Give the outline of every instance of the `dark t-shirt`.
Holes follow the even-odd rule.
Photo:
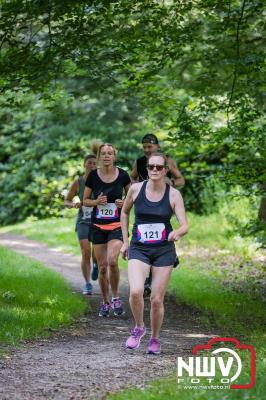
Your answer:
[[[136,160],[137,167],[137,171],[139,179],[139,182],[141,182],[148,179],[147,163],[147,159],[145,155]]]
[[[115,200],[122,199],[123,194],[123,190],[126,186],[130,184],[130,178],[127,172],[120,168],[118,168],[119,172],[118,177],[112,182],[107,183],[102,181],[98,174],[97,170],[93,170],[88,177],[85,185],[90,188],[95,199],[102,193],[107,196],[107,206],[97,206],[93,208],[92,218],[92,222],[98,224],[103,225],[114,222],[119,222],[120,220],[121,209],[115,206]]]

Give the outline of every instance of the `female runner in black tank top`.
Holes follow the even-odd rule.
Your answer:
[[[92,218],[92,240],[99,269],[99,283],[103,297],[103,302],[100,307],[99,316],[108,317],[112,310],[116,316],[123,313],[122,303],[119,297],[119,280],[120,276],[118,264],[118,260],[119,252],[123,243],[120,218],[121,210],[123,203],[122,196],[128,191],[130,184],[130,178],[126,171],[116,167],[114,164],[116,156],[116,152],[112,144],[104,144],[99,147],[98,156],[99,168],[91,173],[87,178],[83,201],[85,205],[93,207]],[[110,305],[109,294],[109,281],[111,286],[112,298],[112,302]],[[92,193],[95,200],[89,199]]]
[[[135,161],[131,173],[131,177],[133,182],[141,182],[148,179],[147,162],[148,158],[153,154],[160,152],[159,149],[160,148],[158,138],[153,134],[150,133],[145,135],[142,139],[142,143],[144,155]],[[176,188],[184,186],[185,182],[183,177],[181,173],[178,169],[175,160],[167,156],[167,163],[168,167],[167,169],[167,173],[165,177],[165,182]],[[144,297],[150,296],[151,291],[152,273],[150,270],[150,275],[146,278],[144,286]]]
[[[123,238],[123,245],[121,249],[122,256],[129,259],[128,264],[128,274],[130,290],[130,304],[135,322],[135,327],[126,343],[126,348],[135,349],[139,347],[140,340],[146,333],[143,318],[143,311],[144,307],[143,292],[144,281],[151,268],[153,276],[151,298],[151,336],[147,349],[147,353],[160,354],[160,347],[159,336],[164,314],[164,295],[176,257],[174,242],[187,233],[188,228],[182,196],[179,191],[165,183],[165,176],[167,172],[166,157],[160,153],[151,155],[148,159],[148,181],[132,185],[124,202],[121,215]],[[130,246],[128,240],[129,213],[134,203],[135,207],[135,219]],[[173,212],[181,226],[173,231],[170,221]]]

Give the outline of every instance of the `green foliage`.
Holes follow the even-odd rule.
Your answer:
[[[208,94],[216,91],[220,93],[225,90],[230,93],[231,98],[242,92],[241,88],[260,99],[264,92],[260,89],[263,82],[263,1],[235,0],[229,3],[212,0],[192,0],[185,2],[175,1],[119,1],[108,3],[102,1],[89,4],[84,1],[70,0],[64,3],[58,2],[2,2],[2,15],[0,28],[2,33],[2,57],[1,61],[2,83],[5,87],[29,87],[38,88],[58,77],[89,77],[90,81],[109,86],[122,78],[124,85],[131,88],[145,84],[164,67],[173,67],[175,81],[179,75],[182,85]],[[225,84],[220,86],[220,78]]]
[[[183,190],[187,208],[199,213],[213,212],[217,209],[216,198],[210,194],[226,191],[236,184],[242,186],[246,196],[254,192],[259,196],[263,195],[262,187],[265,180],[265,140],[262,108],[265,98],[263,30],[263,2],[247,0],[219,1],[214,0],[166,1],[125,1],[88,3],[83,1],[70,0],[65,3],[55,2],[2,2],[0,79],[5,103],[10,105],[9,113],[2,112],[3,131],[0,140],[4,145],[4,151],[0,155],[0,162],[9,164],[0,172],[6,192],[1,198],[3,205],[0,218],[2,222],[20,220],[31,214],[39,216],[58,215],[60,201],[57,196],[66,184],[65,178],[84,154],[89,139],[95,136],[113,141],[120,148],[119,159],[123,166],[129,167],[137,154],[140,134],[146,128],[171,141],[165,147],[178,162],[187,182]],[[25,99],[31,90],[38,94],[33,107],[28,101],[29,110],[25,110]],[[40,96],[44,101],[45,111],[38,105]],[[21,164],[20,168],[10,167],[16,160]],[[40,172],[33,172],[37,159]],[[9,114],[21,112],[18,120]],[[11,199],[15,209],[11,216]],[[73,97],[78,99],[72,107]]]
[[[15,344],[22,340],[44,336],[48,336],[53,329],[65,324],[69,324],[74,318],[83,313],[86,307],[86,302],[78,296],[72,293],[69,287],[59,275],[40,264],[14,252],[0,247],[0,342],[3,343]]]
[[[244,197],[242,193],[242,189],[239,185],[228,197],[230,201],[224,202],[222,207],[220,210],[220,214],[223,214],[230,223],[231,227],[231,235],[235,235],[239,234],[243,238],[256,238],[257,244],[258,246],[265,247],[266,245],[266,222],[262,219],[257,219],[259,203],[259,199],[256,195],[256,192],[248,196]]]
[[[241,236],[246,237],[256,237],[257,241],[262,247],[266,248],[266,222],[258,220],[259,219],[253,219],[249,220],[247,224],[245,225],[238,226],[239,231]]]
[[[56,216],[60,216],[63,206],[63,192],[78,173],[82,173],[83,158],[87,153],[91,153],[90,146],[91,139],[97,137],[103,141],[116,143],[119,151],[118,165],[130,168],[137,153],[136,139],[131,136],[135,121],[132,116],[132,111],[135,111],[134,106],[127,102],[107,95],[101,98],[88,98],[69,104],[64,99],[64,91],[60,97],[55,99],[51,110],[47,109],[47,105],[34,96],[19,96],[13,101],[20,102],[19,107],[14,114],[14,107],[5,104],[5,97],[2,98],[2,105],[0,117],[3,123],[3,128],[0,137],[1,148],[0,153],[0,177],[2,185],[2,190],[0,196],[1,205],[0,214],[0,223],[5,224],[20,221],[31,215],[41,218]],[[125,135],[125,139],[122,145],[119,141],[120,135]]]

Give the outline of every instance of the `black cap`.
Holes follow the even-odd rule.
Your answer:
[[[155,144],[159,144],[157,137],[153,134],[149,133],[150,134],[146,134],[142,139],[142,143],[148,143]]]

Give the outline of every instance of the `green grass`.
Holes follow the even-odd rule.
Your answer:
[[[266,302],[258,295],[252,297],[245,293],[235,291],[232,287],[224,285],[217,279],[208,275],[204,268],[204,261],[201,259],[194,260],[194,267],[190,263],[191,257],[186,260],[182,260],[182,268],[172,274],[172,276],[169,287],[179,301],[190,305],[200,309],[204,314],[213,316],[217,324],[222,327],[227,326],[228,321],[234,321],[235,330],[238,324],[238,334],[246,334],[249,327],[254,331],[260,328],[266,321]]]
[[[239,255],[250,258],[255,254],[258,246],[250,239],[246,238],[242,238],[234,232],[231,221],[235,219],[246,221],[247,205],[243,203],[233,202],[230,211],[225,204],[218,213],[205,216],[196,215],[191,213],[187,213],[190,228],[189,234],[182,239],[183,244],[190,246],[202,247],[210,249],[218,249],[227,251],[231,254]],[[66,216],[62,218],[57,218],[45,220],[37,220],[31,217],[21,223],[1,228],[0,232],[11,232],[20,234],[32,239],[39,240],[53,247],[57,247],[64,251],[70,252],[73,254],[79,254],[79,249],[78,242],[75,231],[75,226],[76,210],[67,210]],[[178,226],[173,217],[173,226]],[[131,227],[133,220],[133,213],[131,213]]]
[[[21,340],[47,336],[51,330],[65,324],[69,324],[76,317],[80,315],[86,310],[87,304],[79,295],[72,293],[71,289],[61,276],[45,267],[40,263],[31,259],[4,248],[0,247],[0,343],[15,344]]]
[[[206,216],[199,216],[188,212],[188,218],[190,227],[189,234],[182,239],[181,244],[193,248],[205,248],[209,250],[215,250],[219,249],[220,253],[237,255],[242,257],[249,258],[253,257],[256,252],[257,246],[249,239],[240,238],[238,235],[232,236],[232,228],[228,221],[224,216],[222,212]],[[69,252],[75,255],[79,255],[80,251],[77,236],[75,230],[75,226],[76,210],[68,210],[67,216],[60,218],[54,218],[46,220],[37,220],[34,218],[29,218],[24,222],[0,228],[0,233],[9,232],[23,235],[29,238],[41,241],[52,247],[56,247],[65,252]],[[178,227],[174,217],[173,217],[173,226]],[[130,227],[133,221],[133,213],[131,213]]]
[[[189,230],[189,234],[182,239],[183,243],[190,246],[201,247],[215,250],[217,248],[233,255],[238,255],[247,258],[252,258],[256,252],[258,246],[252,239],[240,237],[237,233],[234,232],[232,227],[229,222],[222,213],[218,213],[205,216],[196,215],[188,212]],[[177,226],[174,221],[174,226]]]
[[[173,375],[169,378],[161,379],[149,384],[143,390],[139,389],[134,389],[123,391],[117,394],[106,397],[109,400],[263,400],[265,397],[265,385],[263,381],[266,373],[266,367],[260,368],[257,379],[257,382],[254,388],[246,390],[234,390],[230,389],[219,390],[211,389],[207,390],[199,389],[195,390],[191,389],[178,389],[176,377]],[[248,379],[248,375],[244,378]]]
[[[187,213],[189,224],[190,225],[189,234],[182,239],[181,244],[187,246],[195,248],[199,247],[209,249],[216,251],[218,248],[221,253],[236,255],[248,259],[252,259],[258,252],[256,243],[250,239],[241,237],[235,233],[231,221],[236,219],[245,222],[252,209],[243,199],[241,203],[232,201],[229,206],[225,202],[218,213],[205,216],[196,215],[191,213]],[[45,220],[37,220],[31,217],[21,223],[5,227],[0,229],[0,233],[8,232],[20,234],[32,239],[38,240],[45,243],[50,246],[75,255],[79,255],[80,251],[75,229],[76,210],[67,210],[64,217]],[[122,268],[126,268],[126,263],[121,258],[119,263]],[[131,212],[130,226],[132,226],[134,216]],[[178,227],[174,217],[173,217],[173,226]]]

